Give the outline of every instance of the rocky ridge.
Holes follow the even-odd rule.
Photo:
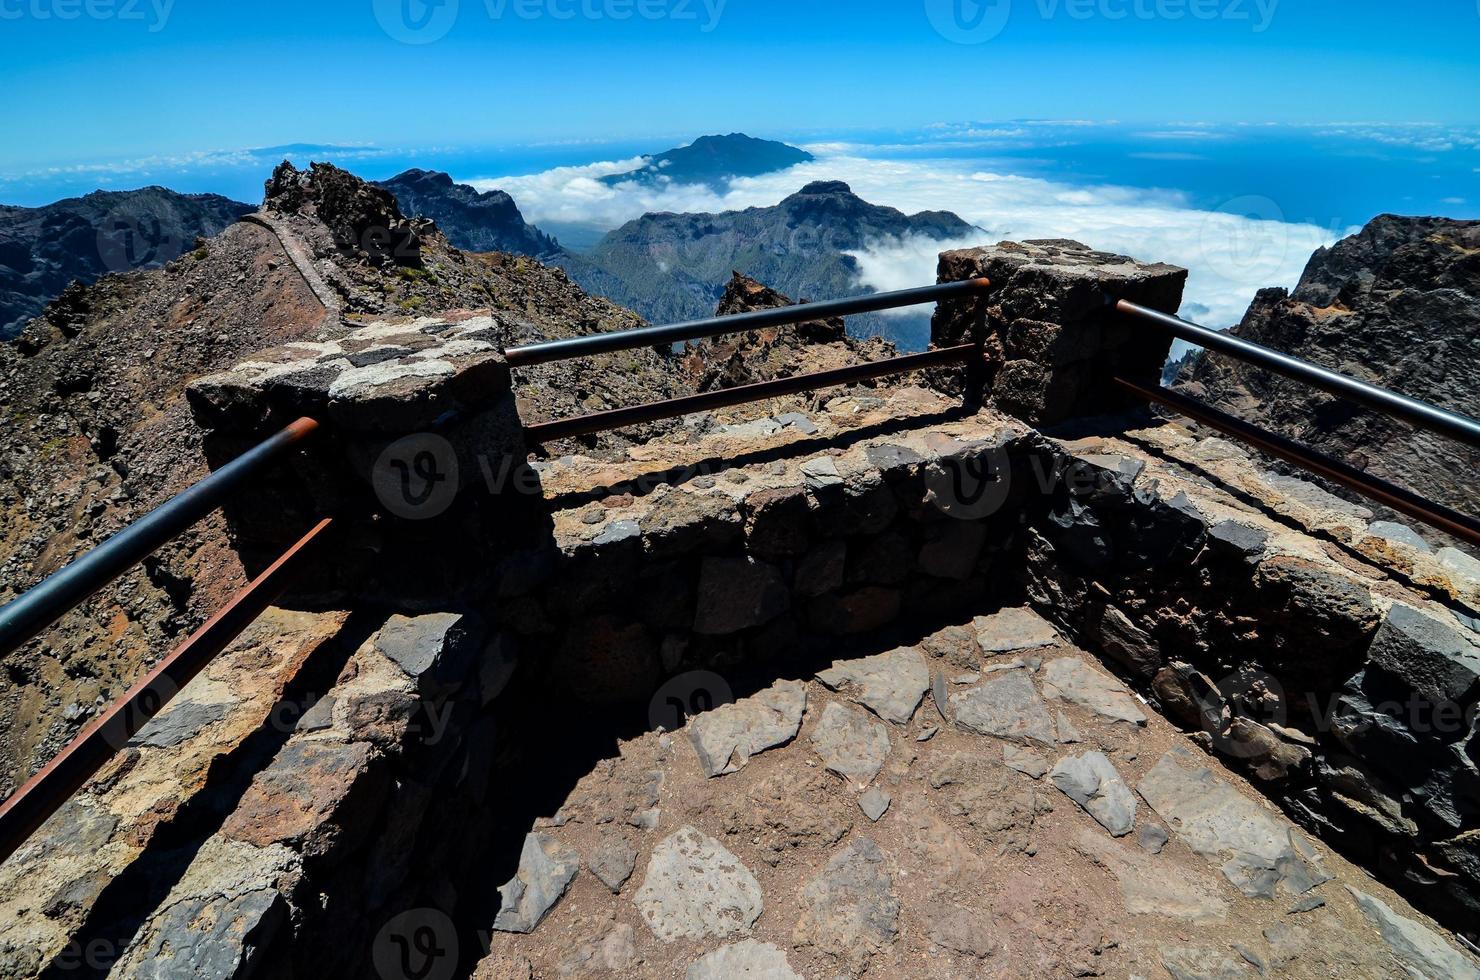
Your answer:
[[[583,288],[635,310],[654,322],[672,322],[703,317],[720,300],[730,276],[737,271],[798,299],[821,300],[840,298],[859,293],[857,262],[847,254],[877,240],[914,236],[940,240],[967,236],[976,229],[952,213],[928,212],[912,215],[864,201],[841,181],[812,182],[774,206],[714,214],[647,214],[609,233],[589,252],[568,255],[558,261]],[[901,347],[923,349],[926,313],[912,320],[871,315],[855,318],[855,334],[875,333],[901,341]]]
[[[1374,219],[1361,232],[1313,255],[1295,290],[1261,290],[1234,335],[1462,414],[1477,415],[1480,368],[1474,353],[1480,342],[1480,222],[1384,215]],[[1480,511],[1480,498],[1471,475],[1480,469],[1480,452],[1227,357],[1208,353],[1182,370],[1178,384],[1183,390],[1237,416],[1293,438],[1377,476],[1470,514]]]
[[[35,208],[0,206],[0,343],[20,334],[26,323],[75,283],[85,286],[108,274],[156,268],[197,247],[197,239],[215,237],[253,207],[212,194],[180,194],[157,186],[124,192],[101,191]]]

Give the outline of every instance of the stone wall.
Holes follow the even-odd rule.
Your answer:
[[[1057,478],[1030,520],[1023,567],[1028,595],[1041,611],[1095,649],[1165,713],[1195,731],[1205,748],[1242,768],[1298,821],[1407,893],[1411,901],[1471,936],[1480,930],[1480,863],[1476,862],[1480,783],[1474,722],[1480,695],[1480,567],[1456,553],[1433,553],[1412,530],[1369,520],[1372,515],[1309,484],[1264,471],[1246,452],[1218,438],[1195,438],[1179,426],[1055,443]]]

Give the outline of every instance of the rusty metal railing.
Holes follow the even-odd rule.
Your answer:
[[[840,300],[788,306],[690,322],[593,335],[511,349],[505,353],[511,366],[526,366],[620,350],[633,349],[853,314],[984,295],[991,287],[989,279],[981,278]],[[801,375],[526,426],[526,441],[534,445],[770,398],[959,363],[969,365],[982,353],[976,345],[965,345]]]
[[[1114,306],[1122,313],[1162,328],[1179,338],[1310,385],[1472,447],[1480,448],[1480,421],[1341,374],[1229,334],[1215,330],[1120,299]],[[1113,379],[1121,389],[1164,406],[1363,495],[1480,547],[1480,520],[1391,483],[1278,434],[1272,433],[1166,388],[1147,386],[1118,376]]]

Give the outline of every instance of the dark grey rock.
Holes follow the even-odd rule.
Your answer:
[[[517,872],[509,882],[499,888],[501,907],[492,925],[495,930],[529,934],[537,927],[547,913],[564,894],[580,867],[580,854],[544,833],[530,833],[525,839]]]
[[[1267,532],[1233,521],[1222,521],[1209,528],[1208,537],[1209,547],[1225,554],[1236,557],[1249,564],[1254,564],[1265,554],[1268,537]]]
[[[1363,912],[1377,929],[1395,957],[1412,975],[1431,979],[1478,980],[1480,973],[1474,961],[1454,948],[1438,934],[1416,921],[1400,915],[1380,899],[1347,885],[1347,890]]]
[[[861,796],[858,801],[859,807],[871,822],[877,822],[888,810],[892,801],[891,796],[877,787],[873,787]]]
[[[790,594],[778,569],[770,564],[737,558],[706,558],[701,567],[694,631],[704,635],[726,635],[768,623],[786,611],[790,604]]]
[[[902,725],[909,722],[931,683],[931,676],[922,654],[914,648],[904,647],[887,653],[855,660],[837,662],[832,667],[819,673],[817,679],[831,689],[841,691],[885,720]]]
[[[1034,686],[1028,670],[1016,669],[1002,672],[976,686],[949,696],[956,724],[965,729],[980,734],[1017,739],[1030,739],[1049,745],[1055,744],[1056,738],[1052,718]]]
[[[751,756],[790,741],[799,731],[807,701],[805,685],[797,681],[781,681],[754,696],[701,713],[689,724],[689,736],[707,776],[712,777],[737,772],[747,764]]]
[[[224,717],[232,706],[225,703],[205,703],[182,699],[173,703],[163,712],[152,720],[129,742],[133,746],[168,747],[178,745],[196,736],[208,726]]]
[[[613,894],[618,894],[635,869],[637,853],[630,843],[618,833],[607,831],[588,861],[588,867]]]
[[[1394,603],[1367,650],[1370,662],[1401,681],[1412,691],[1434,704],[1447,703],[1467,705],[1473,701],[1476,685],[1480,680],[1480,647],[1456,630],[1406,605]]]
[[[759,882],[740,860],[717,841],[687,825],[655,846],[643,881],[633,900],[653,934],[665,943],[683,939],[725,938],[750,929],[763,910],[763,897]]]
[[[900,901],[894,891],[886,857],[877,844],[869,838],[856,836],[829,860],[827,864],[800,892],[801,912],[793,933],[793,942],[799,946],[811,945],[837,958],[854,975],[861,973],[872,955],[893,943],[899,932]]]
[[[828,770],[861,784],[868,784],[878,773],[890,753],[890,740],[888,728],[863,711],[832,701],[824,709],[821,717],[811,733],[810,739]]]
[[[1423,553],[1432,553],[1431,547],[1417,531],[1405,525],[1386,521],[1374,521],[1368,527],[1369,534],[1407,545]]]
[[[1077,757],[1072,756],[1062,759],[1049,773],[1050,780],[1063,792],[1083,808],[1115,837],[1126,836],[1134,828],[1137,805],[1135,797],[1108,758],[1101,752],[1089,752]]]
[[[372,640],[376,649],[399,666],[417,683],[418,690],[426,697],[439,697],[457,690],[467,678],[474,661],[482,650],[485,633],[484,623],[478,616],[449,613],[439,613],[412,617],[393,615]]]
[[[1142,677],[1152,678],[1162,666],[1163,660],[1159,645],[1151,636],[1137,626],[1120,610],[1114,606],[1106,606],[1099,620],[1097,637],[1107,653]]]
[[[685,974],[685,980],[732,980],[736,978],[753,978],[757,980],[803,980],[802,976],[791,969],[784,952],[774,945],[747,938],[737,943],[724,946],[705,955],[689,966]]]

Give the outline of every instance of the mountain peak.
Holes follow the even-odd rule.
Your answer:
[[[831,180],[809,182],[796,193],[800,195],[826,195],[843,194],[852,195],[851,185],[843,181]]]
[[[726,135],[708,135],[697,138],[689,145],[675,148],[644,158],[644,166],[636,170],[600,178],[605,183],[612,186],[624,183],[658,183],[707,185],[716,190],[724,190],[732,178],[758,176],[783,170],[814,159],[811,153],[783,143],[756,138],[743,133],[733,133]]]

